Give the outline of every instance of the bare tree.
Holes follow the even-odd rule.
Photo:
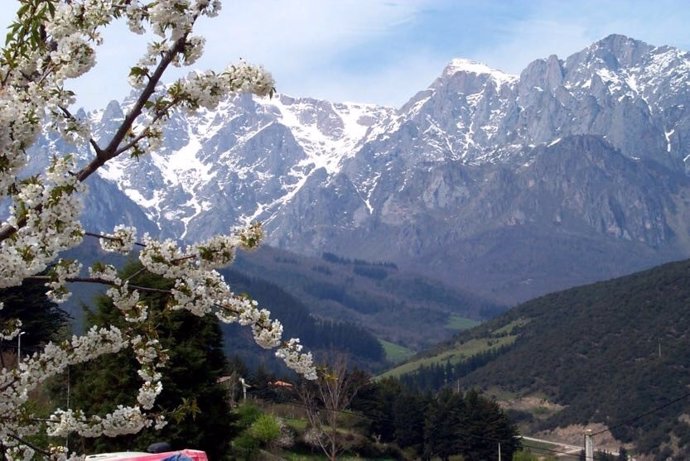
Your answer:
[[[301,384],[296,388],[297,394],[305,407],[311,431],[307,436],[307,442],[311,443],[320,447],[330,461],[335,461],[343,450],[342,435],[339,431],[339,423],[342,413],[347,409],[360,388],[365,384],[362,373],[348,371],[348,362],[345,355],[340,354],[336,356],[331,365],[325,367],[318,370],[318,379],[313,381],[302,380]]]

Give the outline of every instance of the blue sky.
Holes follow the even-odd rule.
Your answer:
[[[220,69],[240,58],[265,66],[275,76],[279,91],[295,96],[309,96],[337,101],[354,101],[400,106],[418,91],[427,87],[450,60],[457,57],[476,60],[503,71],[517,74],[532,60],[555,54],[563,58],[612,33],[619,33],[657,45],[671,45],[690,51],[690,4],[685,0],[626,1],[620,0],[473,0],[225,0],[221,16],[204,20],[199,30],[207,38],[206,55],[195,67],[207,69]],[[122,99],[128,92],[125,63],[134,63],[146,46],[140,38],[129,34],[122,24],[108,32],[95,72],[71,85],[79,94],[79,104],[91,109],[102,107],[111,99]],[[12,20],[7,8],[0,12],[0,25],[4,27]]]

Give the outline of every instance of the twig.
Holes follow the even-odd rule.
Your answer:
[[[11,438],[29,447],[45,456],[50,456],[51,454],[50,452],[43,449],[30,442],[27,440],[17,436],[11,433],[6,434]]]

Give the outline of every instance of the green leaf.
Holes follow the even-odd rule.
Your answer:
[[[148,69],[141,67],[137,66],[133,66],[130,70],[130,71],[129,75],[137,77],[144,76],[148,75]]]

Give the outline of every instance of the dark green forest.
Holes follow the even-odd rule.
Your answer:
[[[228,268],[221,272],[237,293],[246,293],[263,305],[268,307],[274,317],[280,320],[284,327],[284,336],[289,337],[298,337],[303,344],[308,344],[315,354],[336,351],[347,353],[353,363],[368,369],[381,369],[385,364],[385,354],[379,341],[368,331],[352,322],[315,319],[304,304],[275,284],[256,278],[247,276],[235,270]],[[226,352],[230,355],[238,355],[249,363],[260,363],[277,372],[284,369],[272,356],[256,347],[249,333],[237,325],[223,325]]]
[[[70,449],[85,453],[142,450],[154,442],[166,441],[173,450],[191,447],[205,450],[211,459],[261,459],[266,452],[314,454],[315,447],[309,443],[309,428],[300,423],[301,402],[293,392],[275,387],[277,381],[298,383],[293,377],[275,373],[263,366],[249,367],[238,356],[229,360],[225,353],[224,337],[216,317],[197,317],[187,312],[166,310],[167,296],[163,291],[171,288],[171,282],[140,270],[140,265],[132,262],[120,273],[133,283],[160,290],[142,293],[142,299],[150,306],[149,315],[157,324],[158,336],[170,358],[162,371],[163,391],[156,403],[155,412],[165,415],[169,422],[162,430],[145,429],[137,434],[93,439],[75,436],[69,438]],[[404,459],[449,460],[451,456],[462,455],[466,461],[479,461],[495,455],[497,441],[502,444],[502,453],[508,460],[520,446],[515,426],[495,401],[475,391],[459,392],[446,389],[439,392],[421,391],[394,379],[376,381],[367,373],[353,366],[348,373],[360,385],[352,405],[341,410],[349,418],[339,430],[344,452],[349,456]],[[121,404],[133,404],[139,383],[136,361],[131,351],[99,357],[97,364],[71,365],[69,372],[52,380],[44,391],[50,398],[37,403],[48,413],[55,405],[83,411],[87,415],[111,411]],[[34,348],[54,338],[51,332],[63,332],[68,320],[52,303],[47,303],[42,285],[27,284],[0,292],[0,299],[7,303],[7,314],[17,315],[26,322],[27,330],[36,333]],[[300,313],[292,321],[316,342],[322,341],[334,350],[358,339],[356,327],[305,320]],[[85,312],[85,327],[110,324],[122,327],[125,321],[109,299],[101,294]],[[224,380],[244,376],[251,385],[249,397],[254,410],[245,403],[238,405],[237,386],[225,387]],[[282,446],[268,442],[284,432],[285,420],[275,414],[281,409],[290,408],[292,422]],[[248,287],[268,296],[278,296],[272,285],[244,279]],[[273,422],[278,433],[266,433]]]
[[[453,380],[461,386],[498,390],[517,396],[542,395],[565,408],[547,417],[535,418],[530,414],[515,415],[530,423],[534,431],[573,424],[604,423],[618,441],[636,444],[640,452],[652,452],[659,461],[673,455],[686,460],[690,455],[690,426],[681,415],[690,413],[690,336],[690,261],[681,261],[620,278],[551,294],[522,304],[500,316],[458,336],[435,351],[439,354],[476,338],[491,338],[508,327],[517,338],[513,344],[498,351],[475,357],[459,365],[438,364],[405,376],[403,380],[421,388],[438,388]]]
[[[495,401],[473,390],[464,393],[445,388],[437,392],[422,392],[412,389],[395,379],[388,378],[379,382],[373,382],[361,389],[352,404],[352,409],[361,413],[365,417],[362,429],[381,442],[393,443],[405,453],[408,459],[417,458],[427,460],[437,457],[447,461],[452,455],[462,455],[465,461],[478,461],[497,458],[497,444],[501,442],[502,454],[509,461],[520,446],[517,429]]]

